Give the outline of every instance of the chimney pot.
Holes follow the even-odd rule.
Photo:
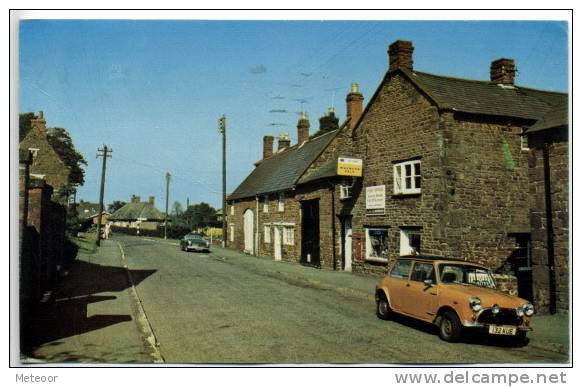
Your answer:
[[[39,111],[38,115],[32,118],[31,122],[31,126],[37,128],[41,133],[45,133],[45,135],[47,131],[46,128],[46,120],[45,122],[43,111]]]
[[[302,144],[307,141],[309,140],[309,133],[310,123],[306,112],[301,112],[300,118],[299,118],[297,126],[298,134],[297,136],[298,140],[298,144]]]
[[[290,146],[290,141],[288,133],[283,133],[279,136],[278,141],[278,151],[281,151]]]
[[[414,48],[411,41],[397,40],[390,45],[388,50],[389,58],[389,71],[393,71],[399,68],[404,69],[411,72],[413,71],[413,58],[412,56]]]
[[[490,77],[491,81],[497,84],[506,85],[514,85],[515,75],[517,71],[515,64],[513,59],[501,58],[492,62],[490,68]]]
[[[351,84],[351,89],[346,98],[347,107],[346,111],[349,122],[350,129],[354,129],[361,116],[363,112],[363,103],[364,97],[359,91],[359,86],[356,82]]]
[[[273,147],[274,137],[270,135],[267,135],[263,137],[263,159],[267,159],[273,155]]]

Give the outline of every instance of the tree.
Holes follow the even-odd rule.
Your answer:
[[[182,204],[178,201],[175,201],[172,206],[172,214],[177,217],[178,217],[182,214],[183,210]]]
[[[69,179],[69,186],[79,186],[84,184],[84,170],[82,169],[82,165],[88,165],[82,154],[79,153],[75,148],[69,133],[63,128],[50,128],[47,137],[48,141],[66,165],[70,168]]]
[[[189,206],[182,216],[186,221],[189,224],[193,227],[202,227],[209,226],[213,225],[217,223],[216,216],[216,210],[207,203],[203,202],[201,203]]]
[[[107,206],[107,210],[109,213],[113,213],[122,207],[127,204],[127,203],[123,201],[115,200]]]

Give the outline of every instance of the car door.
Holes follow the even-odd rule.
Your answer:
[[[436,313],[438,305],[438,286],[436,282],[436,277],[433,262],[425,262],[415,261],[413,265],[410,277],[406,289],[407,302],[404,312],[426,321],[432,321]],[[425,283],[425,280],[431,280],[431,285]]]
[[[389,294],[389,302],[392,309],[398,311],[403,311],[403,307],[405,307],[406,301],[407,285],[408,283],[412,265],[412,261],[407,259],[398,259],[391,271],[389,277],[389,284],[388,288]]]

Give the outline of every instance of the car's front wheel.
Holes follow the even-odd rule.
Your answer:
[[[392,313],[389,303],[386,296],[383,293],[378,296],[378,298],[376,302],[376,311],[377,317],[383,320],[388,320],[390,317]]]
[[[439,337],[443,340],[449,342],[455,342],[459,340],[461,335],[462,326],[458,317],[455,312],[449,311],[445,311],[442,315],[439,320]]]

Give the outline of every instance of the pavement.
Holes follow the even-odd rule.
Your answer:
[[[138,305],[133,295],[127,269],[123,267],[121,251],[116,241],[102,241],[100,248],[93,254],[80,254],[66,277],[61,280],[49,301],[39,307],[37,318],[26,339],[28,343],[25,355],[21,359],[23,364],[50,363],[151,363],[156,360],[155,352],[144,334],[144,328],[138,320],[140,315]],[[132,271],[132,278],[140,281],[151,275],[152,271]]]
[[[96,253],[80,255],[69,275],[60,284],[51,301],[41,308],[27,357],[23,358],[24,363],[48,362],[129,363],[165,363],[308,364],[360,364],[445,363],[464,364],[487,363],[566,363],[569,358],[569,319],[567,315],[535,316],[528,347],[515,347],[505,342],[473,339],[454,344],[442,342],[431,327],[404,318],[383,322],[374,316],[374,288],[377,278],[349,273],[314,269],[296,264],[249,256],[231,250],[213,247],[210,254],[180,252],[177,241],[116,235],[113,240],[104,241]]]

